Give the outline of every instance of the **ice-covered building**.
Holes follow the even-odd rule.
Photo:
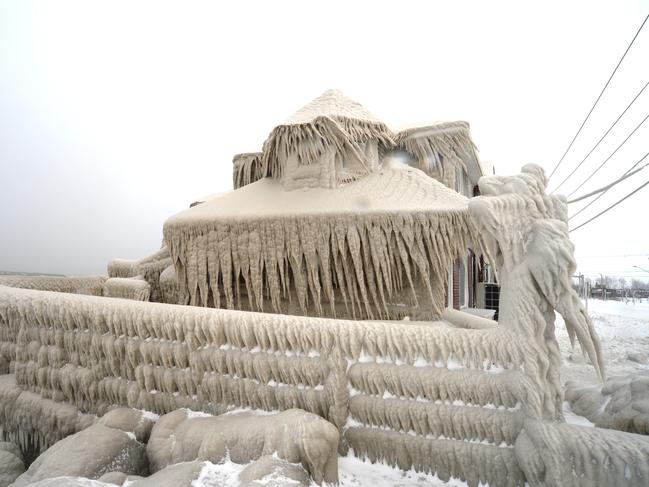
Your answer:
[[[314,100],[272,131],[260,152],[234,156],[234,191],[202,203],[168,219],[163,230],[174,268],[165,272],[166,301],[188,304],[250,310],[337,317],[399,319],[407,316],[419,319],[437,319],[447,304],[459,306],[475,305],[473,279],[476,260],[467,261],[467,250],[480,242],[468,219],[468,198],[482,173],[466,123],[460,122],[414,128],[395,133],[360,105],[332,89]]]

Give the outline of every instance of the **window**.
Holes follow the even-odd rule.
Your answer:
[[[396,162],[404,164],[413,167],[417,167],[417,161],[411,154],[406,151],[402,149],[396,149],[387,153],[384,157],[384,161]]]
[[[472,188],[467,174],[465,169],[458,163],[455,167],[455,190],[459,193],[467,197],[472,197]]]
[[[464,259],[459,259],[459,304],[460,308],[467,306],[467,272],[465,264]]]

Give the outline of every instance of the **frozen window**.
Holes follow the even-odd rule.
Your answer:
[[[467,305],[467,272],[464,260],[460,258],[459,267],[459,302],[461,308]]]
[[[467,197],[472,197],[472,190],[470,182],[467,174],[465,170],[462,166],[458,164],[455,168],[455,190],[459,193]]]

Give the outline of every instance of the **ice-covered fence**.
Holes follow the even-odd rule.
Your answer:
[[[151,289],[150,296],[151,301],[159,302],[162,298],[159,283],[160,274],[171,265],[171,260],[167,247],[163,246],[161,249],[148,256],[138,260],[114,259],[108,263],[107,269],[109,278],[130,278],[140,276],[149,283]]]
[[[135,276],[137,277],[121,278],[108,278],[103,285],[103,296],[127,299],[132,299],[140,301],[149,301],[151,290],[150,284],[141,276]]]
[[[80,294],[86,294],[100,296],[102,295],[102,287],[106,279],[104,276],[43,276],[21,275],[0,275],[0,286],[4,286],[29,289]]]
[[[504,485],[516,485],[523,482],[512,447],[520,428],[522,410],[534,415],[540,411],[539,391],[522,371],[526,358],[518,336],[499,327],[485,330],[457,329],[444,322],[426,323],[333,320],[171,305],[0,287],[0,350],[13,365],[18,385],[43,397],[72,404],[83,411],[102,413],[115,404],[165,413],[183,406],[219,414],[236,406],[278,411],[296,407],[324,416],[344,433],[343,449],[349,446],[358,454],[408,467]]]

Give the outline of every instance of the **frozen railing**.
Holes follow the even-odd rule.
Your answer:
[[[505,471],[507,480],[496,485],[519,485],[525,481],[514,456],[513,445],[525,414],[534,415],[540,411],[539,395],[523,370],[526,358],[517,335],[501,328],[479,330],[455,328],[446,322],[417,323],[337,320],[222,310],[0,287],[0,349],[6,363],[11,362],[18,386],[46,398],[76,406],[81,411],[102,414],[116,404],[164,413],[184,406],[217,414],[240,407],[268,410],[282,410],[297,407],[320,415],[335,424],[343,434],[342,451],[350,446],[359,454],[411,468],[496,482]],[[481,467],[465,471],[471,461]]]

